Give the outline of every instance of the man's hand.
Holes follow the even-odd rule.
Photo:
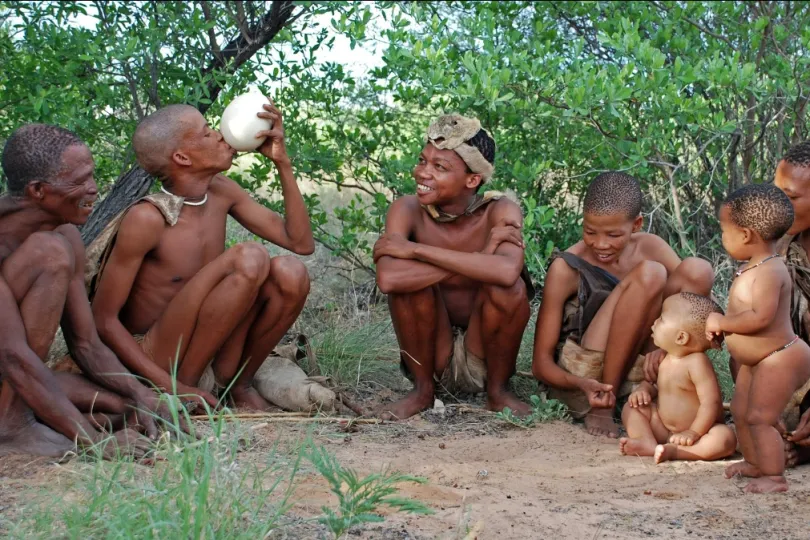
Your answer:
[[[415,243],[410,241],[398,234],[383,234],[374,245],[373,252],[373,260],[375,264],[382,256],[390,256],[399,259],[415,259],[414,251]]]
[[[695,432],[690,430],[685,430],[685,431],[671,435],[669,439],[669,443],[678,445],[683,446],[692,446],[702,437]]]
[[[493,227],[489,234],[486,245],[482,253],[493,255],[501,243],[507,242],[511,243],[522,249],[525,248],[519,222],[512,220],[506,220]]]
[[[628,398],[628,402],[632,408],[637,408],[641,407],[648,406],[652,403],[652,397],[650,393],[644,386],[632,392]]]
[[[616,400],[612,385],[602,383],[593,379],[584,379],[580,382],[579,387],[586,395],[591,407],[600,408],[609,408],[615,406]]]
[[[645,355],[643,370],[646,379],[649,383],[654,384],[656,383],[660,364],[666,355],[666,351],[659,348]]]
[[[207,403],[213,410],[218,406],[218,401],[210,392],[204,391],[198,388],[180,384],[178,382],[177,389],[177,395],[183,398],[187,398],[199,406],[204,408],[204,403]]]
[[[99,433],[92,437],[92,444],[84,449],[91,453],[100,452],[103,459],[110,460],[115,460],[125,456],[130,456],[136,459],[142,458],[149,452],[154,449],[154,443],[133,429],[124,429],[113,434]]]
[[[282,115],[280,111],[273,103],[263,105],[264,111],[257,113],[258,117],[273,121],[273,126],[271,130],[262,131],[256,134],[256,138],[266,137],[266,139],[257,150],[263,155],[277,164],[281,162],[289,162],[289,157],[286,150],[285,137]]]
[[[807,410],[801,417],[796,429],[787,435],[787,440],[799,446],[810,447],[810,410]]]
[[[706,321],[706,336],[709,341],[722,340],[723,334],[721,326],[723,316],[718,313],[710,313]]]

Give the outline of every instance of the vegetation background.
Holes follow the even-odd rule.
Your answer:
[[[513,190],[525,213],[526,261],[539,286],[553,247],[564,249],[580,237],[581,199],[590,180],[602,170],[624,170],[640,179],[645,193],[645,229],[663,236],[683,257],[695,255],[711,260],[717,272],[716,295],[724,299],[732,267],[720,244],[716,219],[717,206],[730,191],[744,184],[771,181],[776,163],[791,144],[808,138],[810,84],[810,4],[803,2],[347,2],[267,1],[121,2],[111,1],[19,2],[0,0],[0,145],[17,126],[29,122],[55,123],[76,131],[90,146],[97,162],[97,180],[106,199],[83,232],[88,241],[119,207],[150,188],[151,180],[137,168],[129,140],[139,119],[170,102],[196,105],[215,127],[227,102],[255,84],[282,107],[293,166],[301,182],[321,249],[306,261],[317,283],[298,328],[313,337],[324,372],[342,385],[373,392],[398,381],[396,344],[383,306],[377,306],[370,249],[379,234],[391,200],[416,191],[411,175],[429,119],[446,111],[478,116],[498,143],[493,188]],[[280,210],[280,186],[268,160],[247,154],[230,174],[265,204]],[[528,369],[533,321],[523,340],[519,369]],[[732,389],[722,356],[716,362],[726,394]],[[514,381],[526,399],[535,389],[533,383]],[[232,227],[228,242],[245,240],[245,232]]]

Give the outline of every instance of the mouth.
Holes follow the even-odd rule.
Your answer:
[[[429,187],[423,184],[417,183],[417,192],[418,194],[429,193],[434,191],[434,188]]]
[[[606,262],[613,258],[614,254],[612,253],[605,254],[603,253],[596,253],[594,254],[598,260],[602,262]]]
[[[79,204],[79,208],[86,210],[91,211],[93,210],[95,201],[84,201]]]

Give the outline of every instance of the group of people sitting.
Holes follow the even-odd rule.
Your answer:
[[[274,121],[258,151],[274,162],[283,194],[284,216],[267,209],[222,173],[231,167],[235,152],[192,106],[170,105],[141,120],[132,139],[139,166],[159,180],[160,190],[130,204],[86,249],[77,228],[87,221],[98,195],[91,152],[76,134],[57,126],[26,124],[9,135],[1,158],[8,191],[0,199],[0,453],[23,452],[53,456],[115,438],[109,452],[147,453],[158,433],[157,421],[173,417],[160,391],[214,407],[226,399],[233,407],[262,410],[272,407],[251,385],[256,372],[298,317],[310,292],[306,266],[295,256],[270,257],[262,243],[242,243],[226,249],[226,220],[229,215],[257,237],[303,256],[315,250],[310,220],[286,150],[282,114],[272,103],[258,116]],[[635,178],[623,172],[603,172],[592,181],[584,198],[582,240],[564,251],[554,251],[547,272],[537,320],[532,370],[549,395],[564,402],[593,435],[618,437],[617,406],[628,435],[618,441],[622,454],[655,456],[655,460],[725,458],[739,448],[745,461],[729,466],[725,474],[752,476],[749,491],[785,491],[784,468],[810,459],[810,415],[804,402],[810,371],[808,303],[810,278],[810,144],[793,146],[776,169],[775,183],[751,184],[731,193],[718,212],[724,247],[732,259],[746,262],[735,274],[725,312],[711,297],[715,271],[706,260],[679,257],[661,237],[643,232],[642,192]],[[387,296],[404,374],[414,382],[412,392],[377,411],[385,419],[405,419],[433,405],[437,389],[454,394],[486,393],[488,409],[526,414],[531,410],[508,389],[536,291],[524,263],[523,215],[510,194],[483,189],[494,172],[496,144],[477,119],[445,114],[430,125],[414,171],[416,194],[394,200],[373,253],[379,289]],[[721,390],[706,351],[726,343],[736,387],[731,406],[735,430],[725,424]],[[60,325],[75,369],[51,370],[44,362]]]

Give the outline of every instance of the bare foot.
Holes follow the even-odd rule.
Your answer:
[[[655,447],[654,458],[656,464],[659,464],[665,461],[673,460],[675,457],[676,445],[670,444],[660,444]]]
[[[590,412],[585,416],[584,423],[589,434],[596,436],[605,436],[611,438],[617,438],[619,433],[619,426],[613,420],[612,409],[608,409],[592,408]]]
[[[619,441],[619,449],[621,454],[631,456],[649,456],[653,455],[655,446],[641,439],[622,437]]]
[[[745,493],[768,493],[785,492],[788,490],[788,486],[785,476],[761,476],[750,481],[745,488]]]
[[[235,387],[230,390],[230,395],[237,409],[242,409],[260,411],[266,411],[272,409],[273,407],[270,403],[261,396],[256,389],[252,387],[242,388],[237,388]]]
[[[531,413],[531,409],[528,405],[521,401],[511,392],[507,391],[504,391],[497,394],[488,393],[487,398],[487,408],[492,411],[501,412],[507,407],[517,416],[525,416]]]
[[[758,478],[763,475],[757,467],[743,460],[739,462],[729,465],[725,470],[725,477],[728,479],[738,476],[753,478]]]
[[[379,408],[377,414],[381,419],[389,421],[406,419],[430,407],[433,403],[433,392],[427,393],[422,393],[414,389],[403,398],[391,404]]]
[[[63,457],[68,453],[76,450],[75,444],[69,439],[41,423],[34,422],[12,431],[3,429],[0,433],[0,455],[13,454],[29,454],[52,457]]]

